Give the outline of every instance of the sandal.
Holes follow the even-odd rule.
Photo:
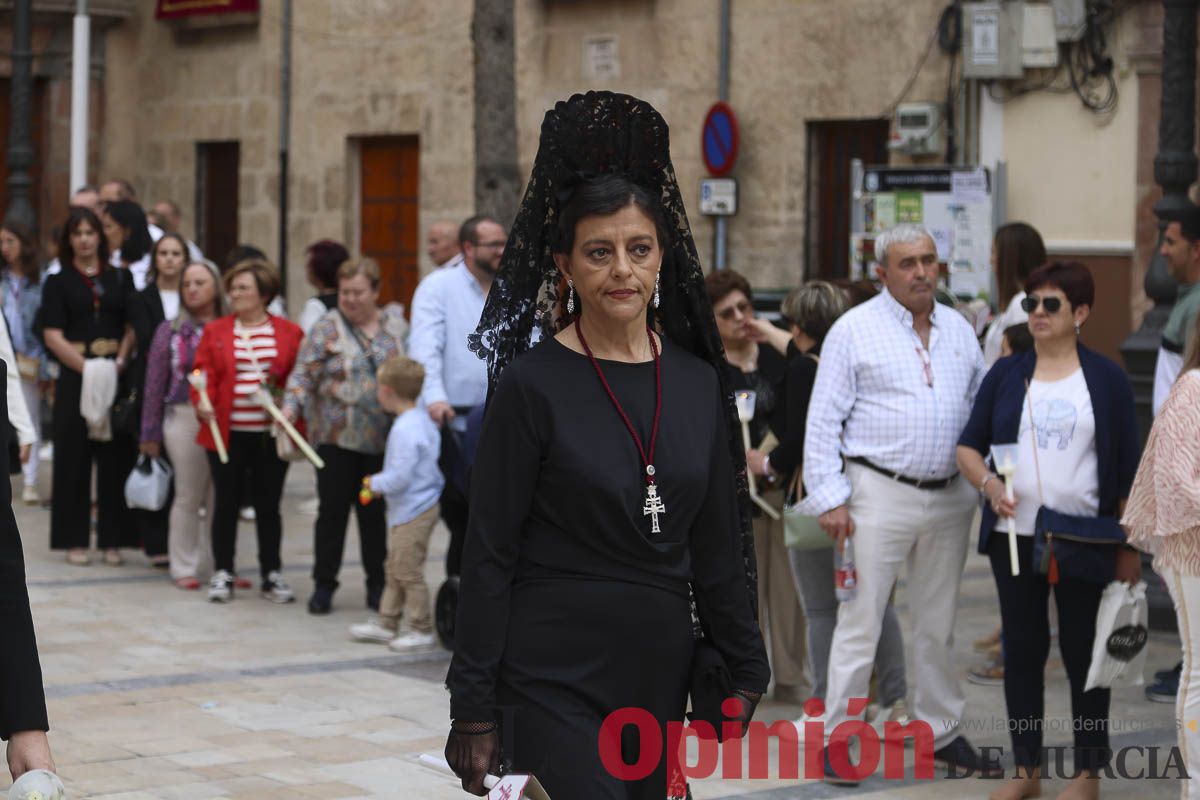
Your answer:
[[[189,591],[199,590],[201,586],[200,581],[194,577],[185,577],[174,580],[176,587],[182,590]]]

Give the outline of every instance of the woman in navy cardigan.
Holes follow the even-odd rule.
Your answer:
[[[1093,798],[1099,795],[1098,772],[1110,757],[1108,742],[1109,689],[1084,690],[1095,632],[1095,620],[1104,585],[1061,575],[1054,584],[1035,570],[1032,561],[1034,522],[1039,505],[1070,515],[1119,518],[1138,466],[1139,442],[1132,387],[1120,366],[1080,345],[1076,339],[1093,306],[1095,289],[1091,274],[1083,264],[1055,262],[1036,269],[1026,281],[1024,306],[1035,343],[1033,351],[999,360],[982,382],[970,419],[958,442],[958,466],[988,501],[983,508],[979,550],[990,558],[1000,600],[1004,642],[1005,694],[1018,776],[991,795],[998,800],[1018,800],[1039,795],[1044,700],[1044,670],[1049,651],[1048,593],[1053,585],[1059,616],[1060,649],[1070,682],[1077,777],[1060,797]],[[993,443],[1018,445],[1013,502],[1007,500],[1004,482],[984,464]],[[1137,553],[1123,548],[1116,557],[1117,579],[1135,581],[1141,576]],[[1006,530],[1009,516],[1017,520],[1019,577],[1012,577]]]

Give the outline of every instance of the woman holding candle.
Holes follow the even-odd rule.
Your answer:
[[[787,359],[774,347],[759,343],[760,336],[755,328],[751,286],[743,276],[731,270],[718,270],[706,275],[705,285],[725,352],[725,372],[734,393],[754,391],[754,415],[749,422],[748,469],[754,475],[758,494],[776,509],[782,508],[782,488],[771,471],[763,472],[763,451],[772,449],[772,444],[784,429],[785,410],[778,401],[787,369]],[[805,672],[806,646],[806,626],[783,538],[782,522],[757,509],[753,523],[759,580],[758,591],[759,615],[770,639],[771,668],[775,679],[774,696],[777,701],[799,704],[807,697],[809,685]]]
[[[67,562],[80,566],[89,564],[91,465],[96,464],[97,505],[97,538],[106,563],[116,566],[124,562],[117,548],[137,545],[136,531],[125,504],[123,484],[134,462],[135,446],[130,438],[90,427],[81,412],[81,397],[85,390],[85,366],[92,375],[110,375],[113,368],[122,374],[136,343],[131,324],[135,289],[129,272],[111,267],[100,220],[88,209],[72,207],[59,244],[60,272],[48,277],[43,289],[42,312],[45,345],[62,367],[57,383],[53,423],[54,467],[53,472],[50,547],[67,550]]]
[[[218,268],[210,262],[193,262],[182,271],[180,285],[180,311],[174,320],[160,322],[148,346],[141,426],[141,453],[156,458],[165,451],[175,473],[175,496],[170,512],[167,544],[172,578],[180,589],[197,591],[200,587],[199,575],[207,571],[211,556],[208,528],[212,520],[199,515],[202,506],[211,512],[215,508],[212,477],[203,448],[196,443],[200,424],[189,406],[188,380],[205,325],[226,311]]]
[[[958,467],[985,497],[979,549],[989,557],[998,591],[1004,635],[1004,687],[1018,775],[991,795],[997,800],[1015,800],[1039,795],[1044,697],[1044,670],[1049,651],[1048,595],[1052,585],[1059,615],[1060,650],[1070,683],[1078,776],[1059,797],[1092,799],[1099,794],[1098,771],[1108,762],[1109,689],[1083,690],[1092,653],[1096,614],[1105,584],[1063,574],[1042,575],[1032,562],[1034,523],[1040,505],[1075,517],[1118,517],[1136,471],[1139,446],[1132,388],[1121,367],[1079,344],[1078,335],[1089,316],[1095,292],[1091,274],[1082,264],[1057,262],[1036,269],[1026,281],[1023,305],[1035,343],[1033,351],[1000,359],[984,379],[958,448]],[[994,444],[1018,444],[1011,501],[1003,480],[987,467],[984,459]],[[1123,547],[1114,555],[1117,580],[1135,581],[1141,576],[1138,553]],[[1019,575],[1013,576],[1007,531],[1009,518],[1015,518]]]
[[[235,264],[223,277],[232,313],[206,325],[195,354],[194,369],[204,373],[211,412],[198,403],[196,413],[201,425],[196,439],[206,450],[215,488],[212,534],[215,569],[207,594],[212,602],[230,602],[235,586],[235,554],[240,486],[249,475],[249,491],[255,508],[262,596],[276,603],[293,602],[293,592],[282,577],[280,556],[282,521],[279,506],[288,464],[278,456],[272,432],[273,419],[259,397],[260,388],[270,392],[281,392],[294,365],[303,334],[298,326],[268,313],[267,306],[280,290],[278,271],[263,259],[252,259]],[[222,463],[208,422],[215,418],[229,459]]]
[[[403,353],[407,324],[399,307],[379,308],[377,304],[381,277],[378,264],[370,259],[346,260],[336,269],[337,306],[312,324],[288,383],[283,411],[292,422],[306,413],[313,439],[328,468],[317,472],[319,508],[314,530],[314,591],[307,608],[311,614],[329,613],[337,586],[350,510],[355,509],[368,608],[377,610],[384,586],[384,562],[386,554],[386,522],[383,502],[360,504],[356,500],[364,477],[381,472],[390,421],[377,399],[376,369],[390,358]]]

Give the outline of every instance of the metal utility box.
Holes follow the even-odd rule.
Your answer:
[[[1009,79],[1021,77],[1023,73],[1022,56],[1022,33],[1025,2],[969,2],[962,5],[963,33],[963,77],[970,79]]]

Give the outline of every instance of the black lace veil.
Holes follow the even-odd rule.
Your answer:
[[[740,427],[725,369],[723,348],[704,286],[704,275],[669,154],[668,125],[650,104],[631,96],[607,92],[587,92],[556,104],[545,116],[532,173],[476,332],[469,337],[469,348],[488,363],[489,397],[505,367],[537,341],[554,335],[569,323],[563,307],[562,280],[551,254],[559,211],[580,181],[607,174],[620,174],[646,189],[661,202],[667,229],[661,276],[661,303],[652,321],[659,332],[683,348],[714,365],[725,400],[730,454],[735,466],[740,524],[741,547],[752,606],[757,607],[757,576],[751,524],[751,508]]]

